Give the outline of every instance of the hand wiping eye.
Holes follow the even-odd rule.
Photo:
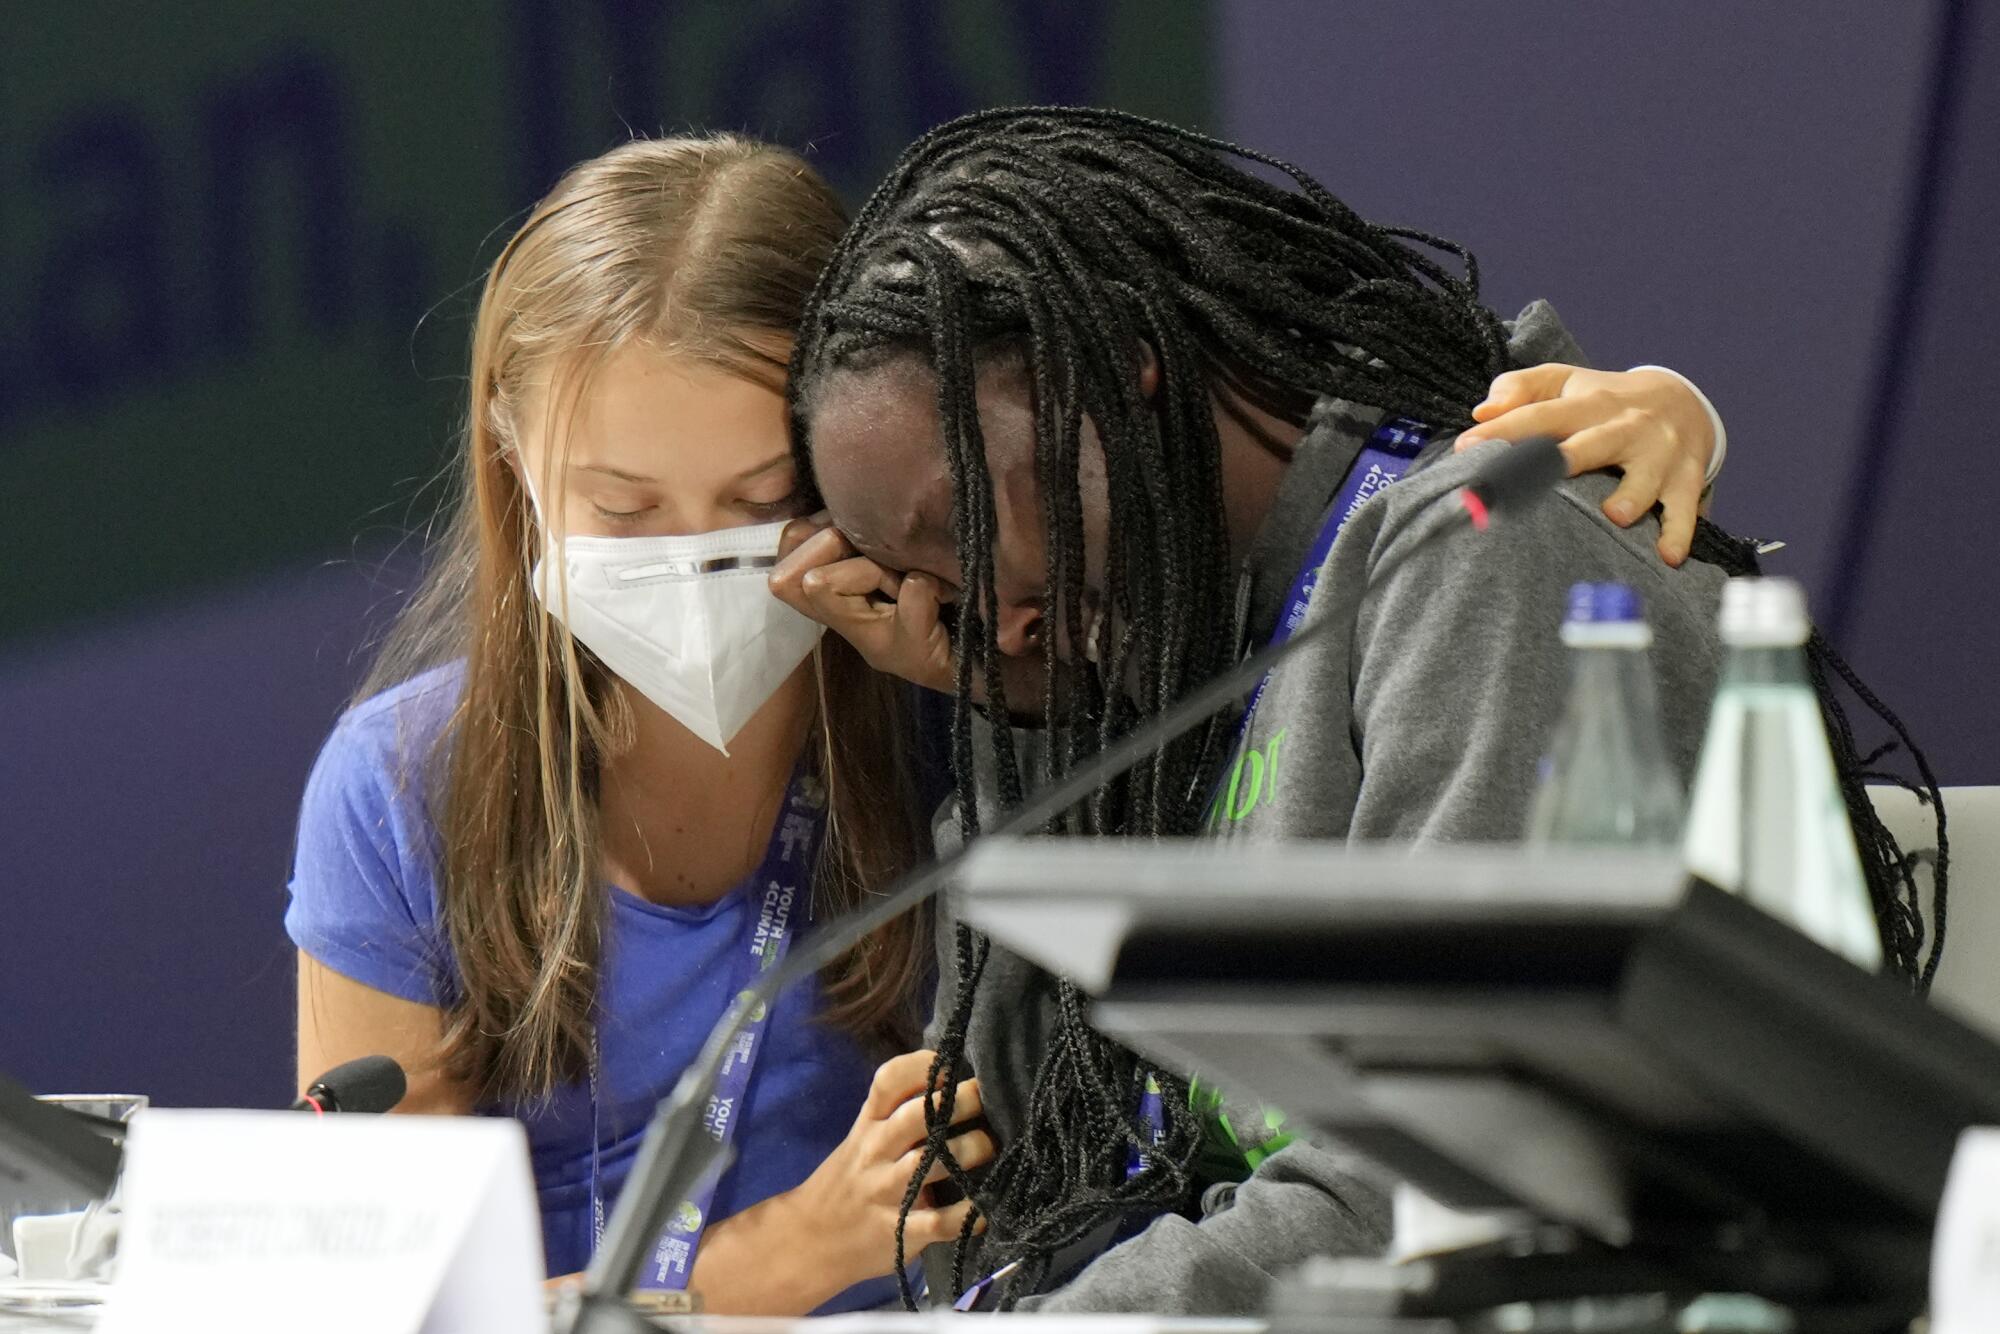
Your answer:
[[[942,587],[928,574],[894,572],[865,556],[821,513],[791,524],[780,543],[780,559],[771,576],[771,591],[781,600],[848,639],[872,667],[941,691],[953,688],[950,632],[941,620]]]

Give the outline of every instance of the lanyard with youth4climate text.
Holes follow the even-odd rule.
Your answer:
[[[1287,642],[1302,625],[1322,569],[1342,529],[1365,502],[1405,476],[1430,439],[1430,427],[1413,420],[1397,416],[1379,425],[1352,463],[1290,588],[1283,613],[1273,630],[1267,648]],[[1235,732],[1233,751],[1249,730],[1250,721],[1271,679],[1268,672],[1250,693]]]
[[[800,771],[792,777],[781,816],[753,882],[758,892],[759,914],[749,941],[740,947],[739,964],[729,996],[740,994],[783,959],[793,936],[792,912],[806,904],[825,822],[824,789],[813,776]],[[677,1291],[686,1289],[720,1179],[719,1171],[678,1206],[636,1285],[640,1291]],[[705,1130],[725,1149],[732,1142],[741,1118],[741,1110],[768,1026],[770,1005],[761,1005],[745,1025],[725,1058],[704,1113]],[[597,1054],[594,1050],[590,1080],[592,1121],[591,1200],[594,1244],[601,1244],[606,1220],[600,1166],[600,1097]]]

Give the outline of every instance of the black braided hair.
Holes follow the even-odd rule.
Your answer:
[[[1045,775],[1061,774],[1233,663],[1239,652],[1215,413],[1218,388],[1301,426],[1319,396],[1338,397],[1459,430],[1495,375],[1511,368],[1504,324],[1478,300],[1478,269],[1469,251],[1437,237],[1366,222],[1296,166],[1207,137],[1115,111],[1034,107],[981,113],[942,126],[911,146],[859,212],[810,299],[794,353],[788,392],[800,475],[811,485],[810,411],[828,376],[914,357],[934,372],[960,561],[952,751],[964,837],[977,834],[975,672],[994,718],[1008,717],[995,619],[996,510],[974,395],[978,368],[997,363],[1018,368],[1030,388],[1047,544],[1042,627],[1085,643],[1084,545],[1076,460],[1086,416],[1102,440],[1111,515],[1100,611],[1109,630],[1096,665],[1044,661]],[[1182,1083],[1092,1030],[1076,989],[1054,981],[1057,1022],[1028,1099],[1025,1124],[979,1183],[962,1171],[944,1140],[987,942],[958,929],[958,983],[939,1038],[927,1142],[904,1211],[938,1162],[990,1222],[982,1263],[1022,1260],[1001,1298],[1035,1289],[1053,1254],[1121,1216],[1191,1208],[1201,1132]],[[1224,758],[1225,722],[1217,718],[1094,795],[1061,826],[1082,833],[1160,836],[1196,833]],[[1844,714],[1829,718],[1856,822],[1891,957],[1908,972],[1923,936],[1904,861],[1868,808]],[[1007,728],[995,727],[991,758],[1003,807],[1020,801],[1024,776]],[[1150,1074],[1165,1090],[1166,1136],[1156,1147],[1137,1113],[1137,1086]],[[1699,555],[1754,568],[1754,550],[1705,524]],[[1159,371],[1156,393],[1142,396],[1139,370],[1150,353]],[[962,1287],[971,1219],[959,1245],[953,1289]],[[1232,156],[1266,169],[1289,189],[1229,163]],[[1144,1150],[1144,1170],[1128,1177],[1128,1157]]]

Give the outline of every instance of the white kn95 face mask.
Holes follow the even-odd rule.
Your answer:
[[[785,522],[681,536],[643,537],[568,536],[558,545],[544,535],[542,556],[531,576],[535,593],[558,620],[614,673],[726,756],[728,744],[816,645],[825,628],[773,597],[767,584]]]

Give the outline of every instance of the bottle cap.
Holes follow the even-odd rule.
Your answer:
[[[1644,621],[1643,601],[1636,590],[1626,584],[1614,582],[1579,582],[1570,587],[1567,620],[1571,624]]]
[[[1741,577],[1728,580],[1724,585],[1720,618],[1721,636],[1727,645],[1742,647],[1787,647],[1805,644],[1811,630],[1803,587],[1794,579],[1779,577]]]
[[[1561,633],[1562,641],[1571,648],[1647,648],[1652,642],[1650,629],[1644,617],[1643,604],[1638,592],[1628,585],[1615,582],[1578,582],[1570,588],[1567,614]]]

